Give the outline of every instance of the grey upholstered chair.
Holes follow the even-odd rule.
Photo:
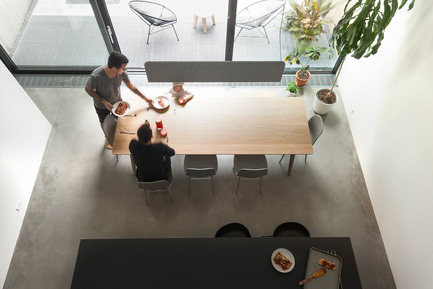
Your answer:
[[[145,24],[149,26],[148,31],[147,40],[147,44],[149,44],[149,39],[150,35],[170,28],[171,25],[175,33],[177,40],[179,40],[177,33],[173,25],[178,21],[176,15],[168,8],[161,4],[148,1],[130,1],[129,5],[131,9]],[[161,28],[159,30],[153,31],[155,27]]]
[[[265,155],[234,155],[234,166],[233,170],[235,175],[238,176],[238,181],[236,191],[237,194],[241,178],[260,178],[260,186],[259,191],[261,194],[262,177],[268,174],[268,167],[266,157]]]
[[[218,163],[216,155],[185,155],[184,164],[184,170],[186,175],[189,176],[189,193],[191,193],[191,183],[192,179],[203,178],[209,178],[209,176],[211,180],[212,188],[213,193],[215,193],[213,180],[213,176],[215,175],[218,170]]]
[[[146,202],[148,206],[149,204],[147,196],[147,191],[167,191],[171,203],[172,201],[170,194],[170,189],[172,181],[172,174],[170,169],[170,174],[168,180],[162,180],[150,182],[138,182],[138,186],[139,188],[144,190],[145,192]]]
[[[106,116],[102,124],[102,128],[105,135],[110,145],[113,146],[114,144],[115,131],[116,129],[117,124],[117,120],[115,116],[111,114],[110,114]],[[118,161],[118,155],[116,155],[116,164]]]
[[[285,0],[266,0],[253,3],[243,9],[237,14],[236,19],[236,26],[240,27],[240,30],[237,35],[235,41],[244,28],[248,30],[256,29],[267,39],[268,43],[270,43],[265,27],[267,25],[277,16],[284,11]],[[263,28],[263,32],[257,29],[261,27]]]
[[[219,229],[216,233],[215,237],[217,238],[222,237],[251,237],[251,236],[248,229],[243,225],[239,223],[232,223],[225,225]]]
[[[317,140],[321,135],[324,129],[324,125],[321,116],[317,114],[316,114],[310,118],[308,122],[309,130],[312,143],[313,147]],[[285,155],[283,155],[280,160],[279,162],[280,164]],[[307,155],[305,155],[305,163],[307,159]]]

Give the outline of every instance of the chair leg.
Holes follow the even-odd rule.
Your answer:
[[[173,24],[172,23],[172,27],[175,33],[177,39],[179,42],[179,38]]]
[[[211,177],[211,181],[213,193],[215,194],[214,188],[213,177],[212,175]]]
[[[259,193],[261,193],[262,179],[262,177],[260,177],[260,182]]]
[[[116,165],[118,162],[118,155],[116,155]]]
[[[147,206],[149,206],[147,195],[147,191],[145,188],[145,195]]]
[[[189,192],[191,195],[191,176],[189,176]]]
[[[147,44],[149,44],[149,40],[151,27],[150,25],[148,31]]]
[[[171,203],[173,203],[172,198],[171,200],[170,187],[168,187],[167,190],[169,198]]]
[[[305,156],[305,163],[307,160],[307,153]]]
[[[285,155],[283,154],[279,162],[280,165],[281,163],[281,162],[283,159]]]
[[[266,30],[264,26],[263,28],[265,33],[266,39],[267,37],[268,44],[270,44],[270,43]]]
[[[237,194],[238,192],[238,190],[240,182],[241,177],[238,177],[238,181],[236,191],[235,193]]]
[[[241,28],[237,35],[238,36],[236,36],[234,41],[236,41],[236,40],[243,29],[244,28]]]

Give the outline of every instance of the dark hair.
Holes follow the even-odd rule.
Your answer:
[[[146,143],[149,142],[152,137],[152,130],[148,124],[144,124],[138,129],[137,134],[139,141],[142,142]]]
[[[126,56],[119,52],[115,51],[114,51],[110,53],[107,66],[110,68],[114,67],[119,69],[120,67],[121,69],[122,64],[126,64],[130,61],[129,60]]]

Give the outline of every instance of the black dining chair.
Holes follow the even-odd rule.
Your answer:
[[[274,237],[310,237],[310,234],[307,228],[301,224],[294,222],[288,222],[280,224],[274,231],[273,236]]]
[[[251,237],[251,236],[248,229],[243,225],[239,223],[231,223],[226,225],[225,225],[219,229],[216,233],[215,238],[224,237]]]

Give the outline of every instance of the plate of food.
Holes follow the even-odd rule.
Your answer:
[[[112,109],[112,113],[117,116],[122,116],[126,115],[129,111],[130,110],[130,106],[128,102],[124,101],[119,101],[114,104]]]
[[[271,260],[272,264],[276,270],[282,273],[287,273],[291,271],[295,266],[295,259],[292,253],[288,250],[284,248],[278,248],[273,252],[271,256]]]
[[[153,106],[157,109],[163,109],[167,108],[170,104],[170,101],[168,97],[164,96],[157,96],[157,97],[153,99]]]

